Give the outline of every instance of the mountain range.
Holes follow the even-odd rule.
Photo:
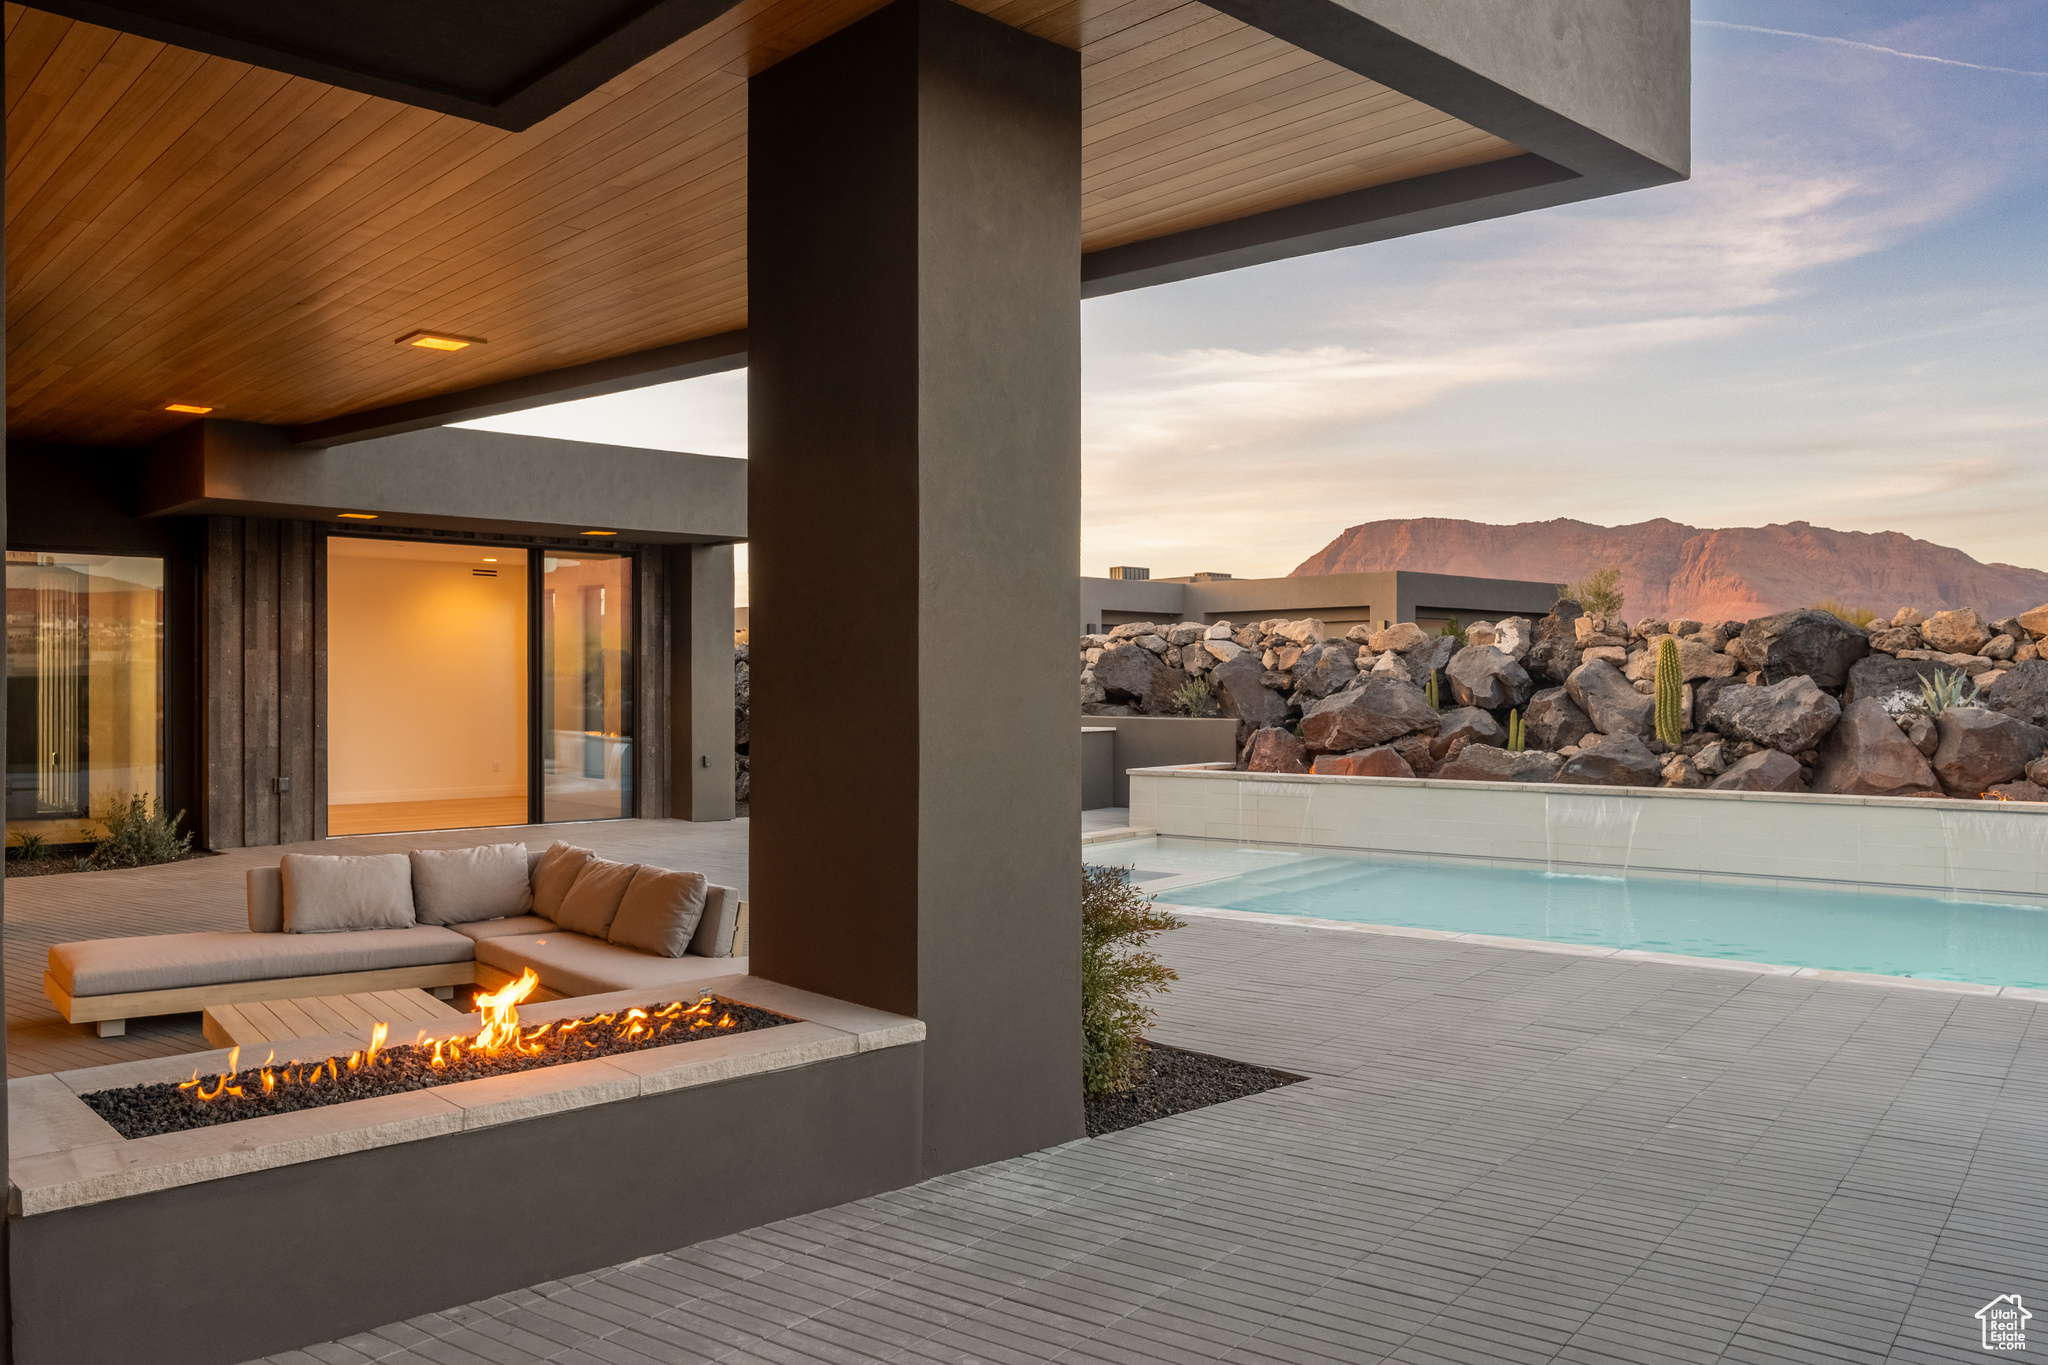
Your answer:
[[[1969,606],[1994,619],[2048,604],[2048,572],[1999,563],[1983,563],[1961,551],[1895,532],[1844,532],[1797,521],[1760,527],[1699,528],[1663,519],[1609,528],[1571,519],[1499,525],[1459,519],[1418,518],[1375,521],[1351,527],[1292,571],[1292,576],[1404,570],[1565,583],[1578,581],[1596,567],[1619,568],[1627,618],[1676,616],[1704,620],[1745,619],[1831,600],[1872,609],[1885,619],[1906,605],[1925,612]]]

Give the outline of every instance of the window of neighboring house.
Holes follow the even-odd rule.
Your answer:
[[[153,802],[163,791],[162,680],[164,562],[161,558],[12,550],[7,552],[7,826],[9,835],[40,834],[52,845],[80,843],[109,807],[142,795]]]

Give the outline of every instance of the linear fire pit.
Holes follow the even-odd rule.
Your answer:
[[[469,1014],[390,1048],[365,1029],[282,1043],[255,1068],[226,1049],[10,1081],[10,1235],[15,1278],[15,1361],[25,1365],[93,1359],[227,1365],[907,1185],[920,1177],[924,1023],[752,977],[738,977],[543,1003],[518,1010],[516,1038],[494,1061],[480,1039],[491,1021]],[[188,1110],[252,1099],[265,1070],[307,1081],[316,1062],[339,1098],[241,1117],[220,1108],[200,1122],[129,1137],[102,1115],[111,1095],[174,1092]],[[599,1027],[621,1044],[544,1061],[530,1048]],[[251,1283],[295,1305],[290,1315],[244,1312]],[[421,1080],[413,1071],[454,1072],[457,1053],[491,1065],[476,1077]],[[338,1081],[383,1075],[404,1083],[358,1098]],[[687,1029],[715,1009],[710,1029]]]

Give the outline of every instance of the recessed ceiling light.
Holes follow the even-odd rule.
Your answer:
[[[165,410],[184,414],[203,415],[215,410],[210,406],[178,403],[166,404]]]
[[[498,559],[494,557],[484,557],[483,562],[488,563],[497,563]]]
[[[613,536],[619,533],[615,531],[607,530],[587,530],[579,534],[586,536]]]
[[[339,518],[346,519],[370,520],[377,519],[379,514],[370,514],[350,512],[346,512],[337,514]]]
[[[464,337],[449,333],[415,331],[398,339],[398,344],[444,351],[458,351],[473,345],[484,344],[484,338]]]

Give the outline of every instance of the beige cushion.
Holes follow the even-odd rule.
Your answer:
[[[445,850],[415,850],[410,855],[414,907],[420,923],[447,925],[524,915],[533,905],[526,850],[522,844],[510,843]]]
[[[249,930],[254,933],[278,933],[283,931],[283,910],[281,869],[274,867],[259,867],[247,870],[246,879]]]
[[[637,868],[606,935],[610,943],[650,954],[674,958],[687,953],[696,927],[702,916],[707,896],[707,882],[702,873],[675,871],[643,866]]]
[[[713,884],[707,887],[706,905],[691,942],[688,952],[700,956],[714,958],[729,958],[733,952],[740,898],[736,889]]]
[[[319,933],[409,927],[415,923],[410,864],[405,854],[341,856],[286,854],[281,860],[283,929],[288,934]]]
[[[598,939],[605,939],[624,896],[639,866],[592,856],[583,866],[557,911],[546,916],[560,927]]]
[[[553,919],[585,863],[595,857],[593,851],[558,841],[545,850],[533,867],[531,878],[532,893],[531,906],[534,913]]]
[[[502,937],[540,935],[554,930],[556,926],[542,917],[531,915],[472,922],[447,926],[453,931],[473,941]]]
[[[545,988],[570,996],[597,994],[614,990],[676,986],[686,991],[690,982],[747,973],[746,958],[658,957],[560,930],[540,936],[496,938],[475,944],[477,961],[516,975],[531,965]]]
[[[69,995],[84,997],[461,962],[473,957],[472,941],[443,927],[418,927],[315,934],[258,934],[235,931],[143,936],[61,944],[49,948],[49,972]]]

